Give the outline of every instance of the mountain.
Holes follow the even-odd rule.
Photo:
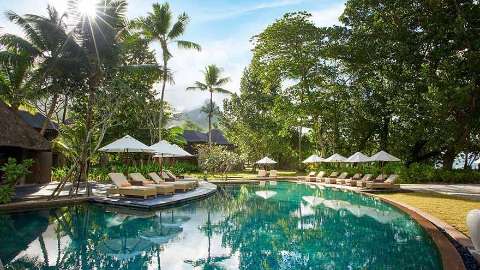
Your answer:
[[[208,115],[202,111],[201,107],[187,111],[175,114],[173,118],[169,123],[169,126],[180,126],[186,129],[191,129],[201,131],[208,131]],[[212,127],[218,124],[218,117],[214,116],[212,119]]]

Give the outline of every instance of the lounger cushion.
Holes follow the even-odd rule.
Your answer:
[[[150,181],[146,180],[148,181],[143,181],[143,184],[155,184],[155,182],[154,181]]]
[[[131,187],[132,185],[130,183],[126,182],[127,183],[123,183],[122,182],[121,187]]]

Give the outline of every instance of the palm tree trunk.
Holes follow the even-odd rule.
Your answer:
[[[211,133],[212,127],[211,128],[212,124],[213,106],[213,91],[210,91],[210,110],[208,120],[209,130],[208,139],[208,143],[211,148],[212,142],[212,137]]]
[[[159,141],[163,140],[162,139],[162,129],[164,114],[164,96],[167,78],[167,57],[164,51],[163,62],[163,78],[160,102],[160,110],[158,128],[159,128],[158,133],[159,131],[158,137],[159,135]]]
[[[50,107],[47,113],[45,121],[43,123],[40,133],[43,137],[44,136],[52,115],[57,105],[59,94],[55,93],[52,99],[52,104],[51,102]]]

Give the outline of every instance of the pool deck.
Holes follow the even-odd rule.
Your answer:
[[[173,195],[167,196],[158,196],[157,198],[145,199],[136,199],[117,196],[112,197],[100,196],[95,196],[91,197],[90,201],[92,202],[104,204],[112,206],[121,207],[132,207],[140,209],[149,210],[155,209],[162,208],[203,198],[207,197],[211,195],[216,192],[217,186],[211,183],[203,181],[199,181],[199,187],[191,191],[181,193],[177,193]]]
[[[13,203],[5,204],[0,205],[0,212],[23,211],[42,208],[59,207],[71,204],[87,202],[99,203],[115,207],[128,207],[143,210],[149,210],[167,207],[207,197],[215,193],[217,189],[217,185],[203,181],[199,181],[199,187],[193,190],[186,192],[177,193],[173,195],[160,195],[155,198],[146,199],[139,199],[127,197],[122,197],[117,195],[111,196],[107,196],[107,190],[114,187],[112,184],[107,184],[89,183],[92,191],[91,196],[87,196],[85,186],[80,187],[78,196],[70,197],[69,193],[71,186],[70,184],[65,185],[57,199],[53,200],[47,200],[59,183],[54,182],[44,185],[31,186],[18,188]]]

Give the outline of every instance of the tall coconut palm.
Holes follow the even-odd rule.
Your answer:
[[[184,13],[179,15],[176,22],[173,21],[173,15],[168,3],[160,4],[153,4],[153,11],[148,13],[148,16],[140,18],[134,23],[134,27],[139,28],[144,37],[151,42],[158,42],[162,51],[163,68],[162,81],[162,86],[160,96],[160,108],[158,128],[159,141],[162,139],[162,129],[164,118],[164,96],[167,80],[168,82],[168,62],[173,56],[170,51],[168,45],[175,42],[179,48],[201,50],[201,46],[193,42],[179,39],[184,33],[189,20],[188,14]]]
[[[6,33],[1,39],[1,43],[8,48],[21,48],[29,53],[36,63],[38,67],[35,71],[34,78],[39,85],[43,85],[47,93],[52,95],[52,99],[44,122],[40,132],[43,135],[48,125],[48,123],[57,105],[59,96],[63,88],[60,84],[61,79],[67,77],[76,71],[76,60],[75,55],[79,54],[79,47],[70,36],[67,32],[67,27],[64,21],[66,14],[61,15],[51,6],[47,6],[48,16],[46,17],[32,14],[28,14],[21,16],[11,11],[7,12],[7,16],[9,20],[19,26],[25,34],[25,38]]]
[[[11,48],[0,52],[0,98],[8,103],[14,110],[18,110],[19,106],[23,104],[32,91],[31,72],[33,63],[33,59],[29,53],[18,48]]]
[[[230,81],[230,78],[227,77],[221,78],[222,69],[214,65],[208,65],[203,72],[204,76],[204,82],[196,81],[192,87],[188,87],[187,90],[193,90],[210,91],[210,109],[208,115],[209,134],[208,139],[208,143],[210,147],[212,143],[211,129],[212,131],[212,117],[214,112],[213,93],[231,94],[231,92],[220,87],[224,85]]]
[[[82,0],[70,0],[70,12],[74,19],[77,23],[75,29],[76,37],[83,52],[85,64],[87,72],[87,100],[85,120],[85,137],[79,159],[80,172],[78,181],[85,181],[87,176],[87,166],[90,155],[90,143],[93,130],[93,111],[95,103],[95,97],[103,81],[106,71],[119,65],[119,46],[126,31],[127,22],[126,18],[127,4],[126,0],[99,0],[95,6],[94,13],[85,10],[81,8],[84,3]]]

